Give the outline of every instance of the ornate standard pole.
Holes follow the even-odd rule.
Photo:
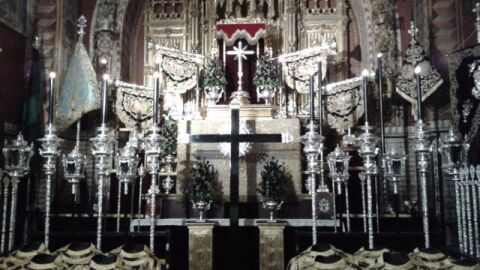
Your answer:
[[[369,248],[372,249],[374,246],[373,223],[373,219],[372,214],[373,210],[372,183],[372,177],[377,176],[377,167],[375,157],[378,153],[379,149],[377,147],[377,140],[374,134],[370,132],[372,127],[368,125],[367,90],[367,80],[370,73],[365,69],[362,73],[364,80],[363,85],[364,105],[365,123],[363,127],[364,132],[359,136],[357,143],[359,147],[359,155],[363,158],[364,162],[363,166],[364,170],[365,179],[367,187],[366,193],[367,197],[367,226],[369,244]]]
[[[310,78],[310,118],[309,123],[307,127],[308,131],[300,138],[302,143],[304,146],[303,150],[307,157],[307,172],[310,176],[310,187],[312,199],[311,208],[312,206],[312,242],[314,246],[317,242],[317,231],[316,194],[316,176],[318,173],[318,159],[319,149],[322,143],[323,139],[316,131],[317,127],[314,122],[313,85],[313,74]]]
[[[155,85],[153,99],[153,110],[152,125],[148,135],[145,139],[145,145],[146,167],[151,176],[151,183],[149,191],[150,199],[150,248],[153,253],[154,251],[154,237],[155,231],[156,197],[160,192],[158,184],[158,178],[160,170],[161,144],[164,139],[160,134],[160,129],[158,125],[158,103],[160,92],[159,72],[155,72],[154,76],[155,80]]]
[[[11,142],[12,143],[4,146],[3,151],[5,163],[5,170],[11,178],[11,198],[10,211],[9,230],[8,251],[13,249],[15,237],[16,211],[18,184],[21,178],[28,174],[30,170],[29,165],[30,160],[33,155],[33,146],[28,144],[24,139],[22,134],[19,133],[16,139]],[[4,242],[6,230],[2,229],[2,242]],[[4,185],[7,190],[4,195],[8,198],[8,182]]]
[[[417,85],[417,119],[415,139],[416,139],[415,146],[415,150],[417,157],[417,167],[419,174],[420,178],[421,200],[423,227],[425,245],[426,249],[430,247],[429,228],[428,212],[427,189],[427,183],[426,185],[429,162],[429,158],[431,151],[431,140],[430,136],[426,133],[425,129],[426,125],[423,123],[422,116],[422,112],[421,101],[422,97],[421,88],[421,80],[420,75],[421,69],[418,65],[415,70]]]
[[[102,108],[102,121],[97,134],[91,141],[93,145],[92,149],[92,153],[95,157],[95,166],[98,177],[97,196],[98,203],[97,230],[97,248],[101,249],[103,215],[104,185],[110,176],[111,170],[111,157],[113,153],[113,147],[115,140],[110,133],[110,129],[106,126],[107,110],[107,91],[110,80],[109,74],[104,74],[103,78],[101,102]]]
[[[40,154],[45,160],[43,167],[44,168],[44,172],[47,178],[46,181],[46,198],[45,203],[44,240],[46,247],[49,247],[50,220],[51,200],[51,187],[52,179],[56,172],[56,165],[57,157],[59,153],[58,149],[59,145],[59,139],[55,133],[56,130],[53,121],[54,93],[54,80],[56,77],[56,72],[51,72],[49,76],[50,80],[49,103],[48,121],[44,137],[39,140],[42,145],[40,151],[39,149]]]

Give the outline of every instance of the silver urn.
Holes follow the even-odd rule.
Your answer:
[[[174,164],[175,165],[177,160],[174,156],[169,154],[170,155],[165,156],[163,160],[164,161],[165,167],[166,172],[173,172],[174,168]]]
[[[269,214],[269,218],[268,221],[271,222],[275,222],[275,218],[274,217],[276,212],[281,209],[281,207],[283,203],[283,201],[279,202],[271,200],[267,200],[269,201],[263,201],[263,208],[267,210]]]
[[[268,85],[263,85],[265,86],[258,86],[257,89],[257,98],[258,100],[261,99],[265,100],[265,104],[268,105],[272,104],[270,102],[270,101],[273,97],[274,96],[276,91],[276,87]]]
[[[166,194],[170,194],[170,193],[174,186],[174,180],[169,176],[168,176],[162,180],[162,188],[164,189],[165,193]]]
[[[210,209],[211,205],[211,201],[207,203],[208,202],[203,201],[199,201],[195,202],[192,201],[193,205],[193,209],[195,209],[199,212],[199,216],[197,221],[201,222],[205,221],[204,215],[205,217],[205,212]]]
[[[223,88],[224,87],[216,86],[209,86],[211,87],[207,87],[205,92],[208,105],[209,106],[214,106],[221,98],[224,93]]]

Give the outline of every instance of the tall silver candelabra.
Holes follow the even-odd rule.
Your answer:
[[[454,182],[455,194],[455,204],[457,219],[457,228],[459,244],[459,250],[462,252],[467,253],[467,249],[468,241],[463,237],[466,233],[466,229],[464,225],[463,212],[464,201],[462,201],[464,188],[463,187],[463,183],[469,183],[469,170],[465,172],[462,168],[467,162],[467,156],[469,148],[469,144],[463,142],[463,140],[451,128],[448,133],[441,136],[440,141],[440,146],[438,150],[440,152],[442,159],[442,169],[448,174],[452,176],[452,181]],[[465,186],[468,192],[471,186],[466,184]],[[474,218],[478,219],[476,210],[474,213]],[[477,200],[476,196],[472,196],[475,203]],[[473,188],[473,194],[475,194],[475,188]],[[474,175],[476,170],[472,169]],[[471,249],[473,254],[473,245]],[[468,207],[470,203],[466,203]]]
[[[311,119],[307,127],[308,131],[300,138],[302,143],[304,146],[303,150],[306,155],[307,159],[307,172],[310,176],[310,187],[312,199],[312,223],[313,221],[312,230],[312,239],[313,244],[317,244],[317,228],[316,224],[317,216],[316,207],[316,175],[319,173],[318,162],[319,149],[323,150],[322,147],[324,138],[318,134],[317,130],[316,132],[317,127]]]
[[[415,144],[415,151],[417,158],[417,168],[419,175],[420,179],[421,201],[421,208],[423,229],[425,245],[426,249],[430,247],[429,228],[428,212],[427,183],[426,184],[430,157],[431,151],[431,136],[426,132],[425,128],[426,126],[420,118],[416,123]]]
[[[95,157],[95,167],[98,178],[97,185],[97,203],[98,207],[97,211],[98,215],[97,220],[97,248],[101,249],[102,230],[103,214],[104,186],[106,181],[108,181],[111,173],[112,166],[111,157],[112,157],[115,140],[110,132],[109,128],[103,123],[98,129],[96,137],[91,138],[92,146],[92,153]]]
[[[366,185],[367,189],[366,191],[367,199],[366,197],[367,207],[367,225],[369,248],[374,248],[373,224],[372,207],[373,209],[372,186],[372,177],[376,176],[378,171],[376,162],[374,157],[378,154],[379,150],[377,147],[377,139],[371,131],[372,127],[366,122],[362,128],[363,132],[359,137],[357,143],[359,147],[359,155],[364,159],[363,165]]]
[[[55,127],[51,122],[46,128],[44,137],[38,140],[41,142],[41,149],[39,150],[40,154],[45,160],[43,167],[46,178],[46,189],[45,212],[45,220],[44,229],[45,231],[44,242],[47,247],[49,246],[50,218],[51,206],[51,188],[52,180],[55,174],[56,170],[56,165],[57,157],[59,154],[58,148],[60,143],[59,139],[55,133]]]
[[[160,129],[156,123],[154,123],[145,139],[145,148],[146,164],[147,170],[151,176],[151,183],[149,191],[150,199],[150,248],[153,252],[154,248],[154,241],[156,210],[156,197],[160,192],[158,184],[158,178],[160,170],[161,158],[161,143],[165,140],[160,134]]]
[[[10,185],[11,183],[11,197],[10,212],[9,229],[8,250],[10,250],[14,247],[15,232],[17,200],[18,185],[21,177],[25,176],[30,172],[29,164],[30,160],[33,155],[33,146],[28,144],[24,139],[22,134],[20,132],[15,139],[9,144],[6,144],[3,149],[3,153],[5,162],[5,171],[11,178]],[[3,253],[6,239],[6,206],[8,194],[8,182],[4,182],[4,216],[2,224],[2,229],[0,253]]]

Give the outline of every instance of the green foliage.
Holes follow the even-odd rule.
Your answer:
[[[277,87],[279,84],[278,75],[278,71],[276,66],[274,62],[266,56],[263,55],[259,57],[255,75],[254,79],[254,83],[257,87],[266,86]]]
[[[282,200],[286,192],[285,186],[287,179],[287,175],[283,166],[279,162],[273,156],[272,159],[266,162],[261,173],[262,180],[259,184],[257,188],[257,192],[262,196],[264,201],[268,201],[272,200],[278,202]]]
[[[222,63],[216,58],[211,60],[210,61],[206,68],[204,82],[204,87],[208,89],[208,88],[219,87],[223,88],[227,83],[224,72],[222,67],[223,67]]]
[[[176,156],[177,152],[177,122],[174,120],[169,118],[165,118],[164,122],[163,131],[163,135],[165,139],[165,140],[161,146],[162,153],[166,156],[169,155]]]
[[[196,202],[201,201],[209,202],[213,199],[214,187],[214,180],[216,174],[213,165],[209,161],[204,158],[197,157],[193,164],[190,174],[190,178],[186,188],[186,193],[190,201]]]

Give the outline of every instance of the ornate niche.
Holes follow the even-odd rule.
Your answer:
[[[335,47],[337,54],[333,62],[336,66],[337,73],[337,78],[330,78],[337,80],[345,79],[347,74],[347,66],[340,63],[346,63],[346,59],[348,50],[347,37],[348,32],[347,25],[348,20],[346,0],[338,0],[334,1],[324,0],[317,0],[301,4],[301,18],[299,22],[299,47],[302,49],[318,46],[328,43]]]

